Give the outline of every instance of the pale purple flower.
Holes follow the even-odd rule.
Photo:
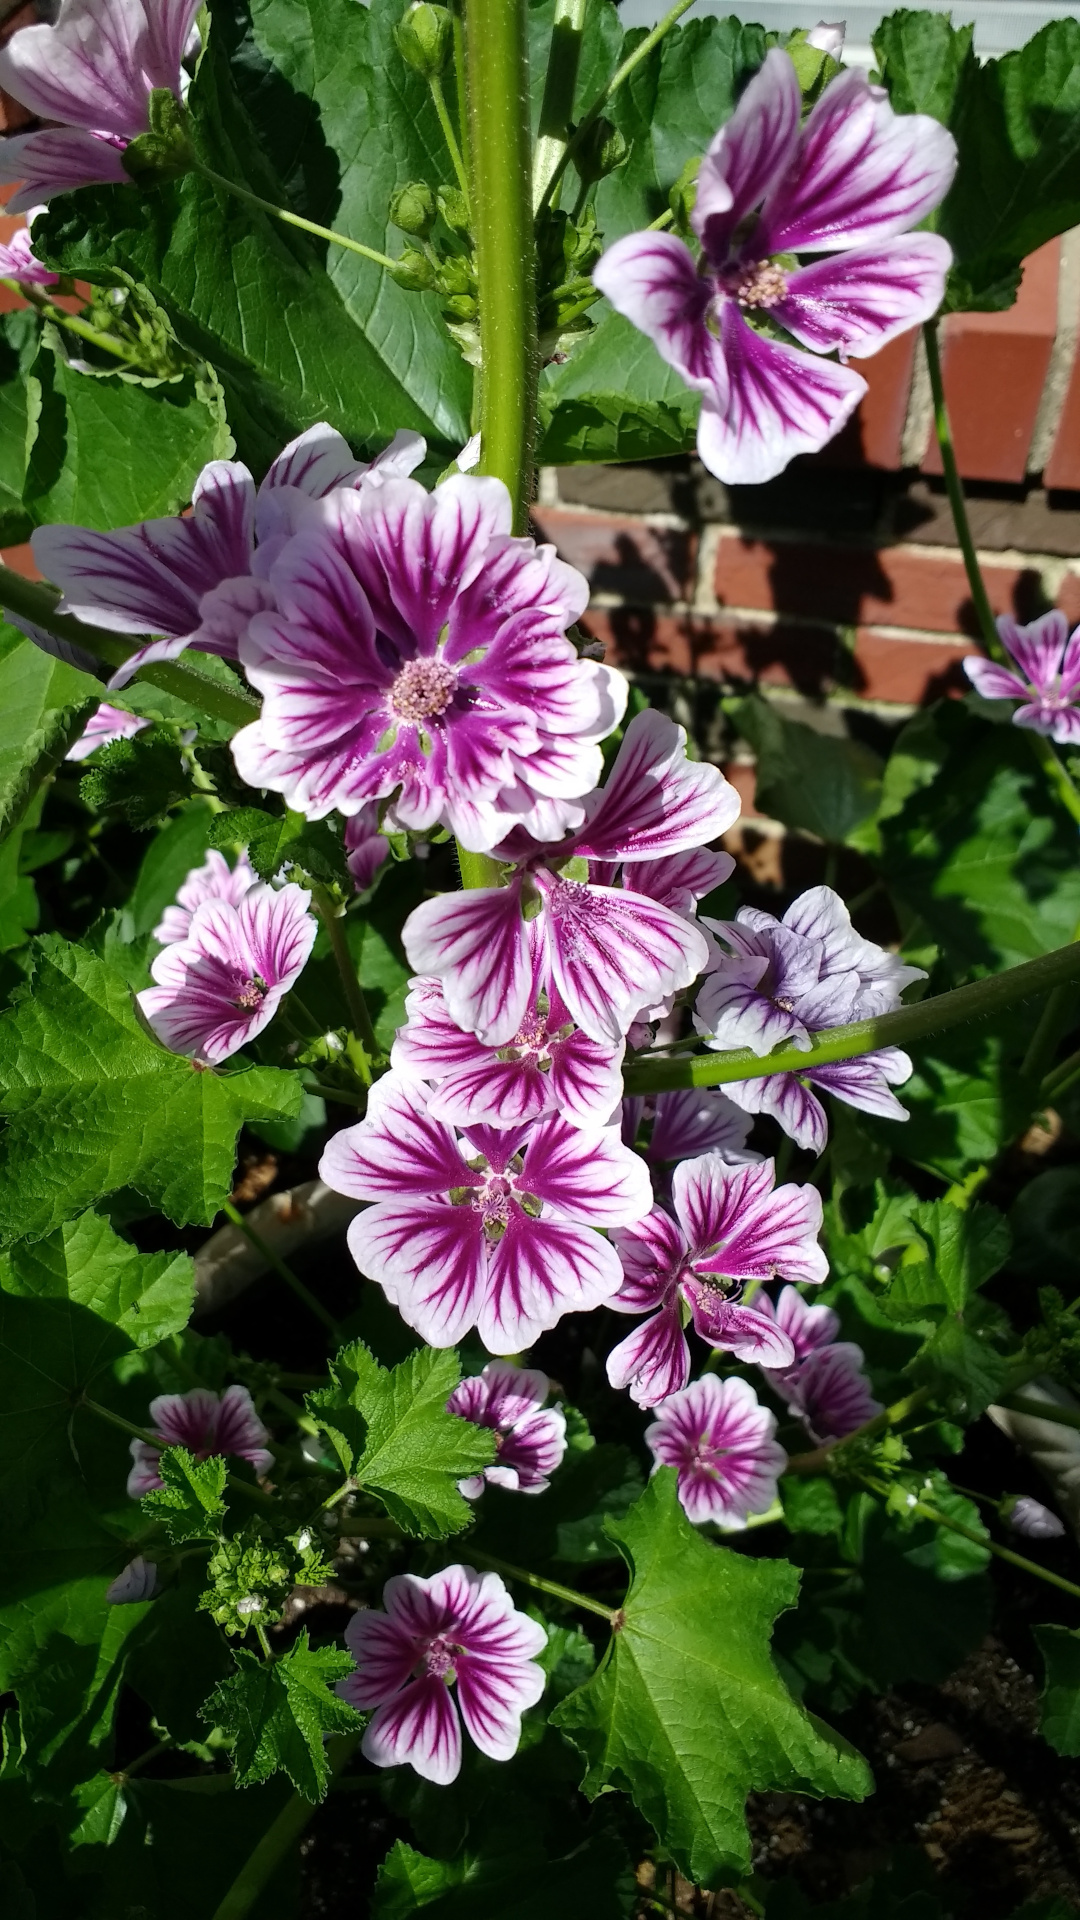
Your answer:
[[[749,1115],[771,1114],[785,1132],[802,1148],[820,1155],[829,1137],[826,1111],[811,1089],[818,1088],[862,1111],[897,1121],[907,1121],[909,1112],[890,1090],[891,1085],[905,1084],[914,1069],[910,1057],[898,1048],[884,1048],[844,1061],[817,1065],[803,1073],[780,1073],[733,1082],[725,1088],[730,1098]]]
[[[1003,1504],[1003,1516],[1010,1529],[1019,1536],[1031,1539],[1047,1539],[1064,1537],[1065,1528],[1060,1518],[1042,1503],[1030,1496],[1017,1496]]]
[[[177,894],[176,901],[165,909],[161,921],[153,930],[153,938],[165,944],[183,941],[189,936],[194,911],[207,900],[221,900],[237,907],[250,888],[257,883],[257,877],[248,860],[246,850],[240,852],[235,867],[231,868],[222,852],[211,849],[202,865],[189,871]]]
[[[355,1613],[344,1634],[358,1671],[337,1685],[340,1695],[361,1711],[376,1709],[362,1739],[362,1753],[377,1766],[410,1765],[421,1777],[443,1786],[456,1779],[461,1767],[461,1721],[479,1750],[492,1760],[509,1761],[518,1748],[522,1712],[537,1703],[544,1689],[544,1673],[535,1660],[547,1643],[546,1629],[515,1608],[500,1576],[456,1564],[429,1578],[407,1573],[388,1580],[383,1593],[385,1611],[365,1610]]]
[[[390,850],[389,840],[380,830],[380,808],[378,802],[370,802],[344,822],[344,843],[349,871],[359,892],[364,892],[372,885],[376,875],[389,856]]]
[[[247,890],[237,906],[223,898],[208,898],[194,910],[186,937],[164,947],[149,968],[155,985],[135,995],[143,1017],[169,1051],[190,1055],[204,1064],[218,1065],[263,1031],[298,978],[310,954],[317,928],[309,909],[310,893],[293,884],[278,888],[259,883]]]
[[[60,193],[90,184],[131,184],[121,156],[131,139],[148,131],[150,92],[161,88],[183,97],[182,59],[188,49],[200,0],[62,0],[55,25],[34,24],[18,30],[0,53],[0,86],[34,114],[53,126],[5,139],[0,146],[0,180],[24,182],[8,206],[13,213]]]
[[[273,562],[313,504],[335,490],[379,486],[387,477],[408,473],[424,457],[425,443],[418,435],[401,432],[372,464],[357,463],[342,435],[323,422],[292,441],[275,460],[257,490],[248,468],[234,461],[213,461],[203,469],[194,488],[191,514],[152,520],[106,533],[60,523],[35,530],[30,541],[40,573],[63,590],[59,610],[117,633],[162,635],[136,651],[112,677],[111,687],[122,687],[143,664],[176,658],[187,647],[236,659],[241,636],[254,614],[275,604],[267,578]]]
[[[821,355],[871,355],[903,331],[931,317],[940,304],[952,251],[938,235],[908,232],[943,199],[956,169],[956,144],[944,127],[927,115],[896,116],[883,92],[856,68],[837,75],[802,126],[800,85],[790,55],[773,48],[702,161],[692,222],[702,250],[699,262],[678,235],[650,230],[625,236],[606,252],[594,273],[594,282],[614,306],[651,338],[660,353],[703,398],[697,445],[705,466],[726,483],[758,483],[776,476],[796,454],[819,449],[840,430],[867,388],[856,372]]]
[[[969,679],[983,698],[1020,700],[1024,703],[1012,715],[1015,724],[1031,728],[1064,745],[1080,745],[1080,626],[1070,636],[1066,616],[1056,608],[1025,626],[1006,616],[998,617],[997,626],[1001,640],[1019,668],[1019,673],[977,656],[967,656],[963,663]]]
[[[532,1002],[518,1031],[504,1047],[491,1047],[450,1019],[441,983],[428,977],[412,981],[406,1002],[407,1024],[397,1032],[390,1064],[406,1077],[435,1083],[427,1110],[432,1117],[464,1128],[478,1123],[500,1128],[519,1127],[550,1113],[560,1114],[571,1126],[594,1128],[607,1124],[621,1099],[623,1042],[597,1042],[574,1026],[556,987],[536,981]]]
[[[882,1411],[882,1403],[875,1398],[864,1370],[864,1356],[861,1348],[854,1342],[835,1342],[811,1352],[799,1366],[784,1376],[782,1389],[789,1411],[800,1418],[814,1442],[821,1444],[845,1438]]]
[[[106,1590],[104,1598],[107,1604],[137,1604],[154,1598],[160,1590],[160,1580],[156,1564],[140,1555],[133,1559],[111,1583]]]
[[[448,827],[470,850],[487,851],[520,823],[546,832],[582,818],[578,797],[595,785],[603,767],[598,743],[619,722],[627,685],[613,670],[579,657],[566,632],[588,603],[588,582],[548,547],[512,537],[511,497],[500,480],[456,475],[429,492],[405,478],[356,493],[337,491],[307,516],[307,526],[283,548],[269,573],[277,610],[255,616],[239,644],[244,670],[265,699],[260,717],[232,740],[237,769],[248,784],[284,793],[290,806],[313,819],[390,799],[383,821],[394,831]]]
[[[43,266],[33,253],[30,231],[34,218],[45,209],[41,206],[27,208],[25,224],[15,231],[8,242],[0,245],[0,276],[28,285],[51,286],[58,284],[59,276]]]
[[[620,1313],[650,1315],[608,1355],[607,1375],[614,1388],[626,1387],[639,1406],[653,1407],[687,1384],[691,1356],[683,1328],[683,1307],[688,1308],[697,1332],[714,1348],[734,1352],[739,1358],[782,1369],[793,1364],[794,1346],[771,1312],[740,1304],[745,1283],[778,1277],[817,1283],[824,1279],[829,1267],[817,1240],[822,1221],[822,1201],[813,1186],[775,1186],[775,1162],[732,1166],[719,1151],[679,1164],[672,1181],[674,1217],[656,1206],[641,1224],[612,1234],[624,1271],[623,1286],[607,1304]]]
[[[770,1368],[770,1378],[784,1380],[812,1354],[835,1343],[840,1327],[839,1316],[828,1305],[808,1302],[793,1285],[783,1286],[774,1302],[764,1291],[757,1295],[758,1310],[772,1318],[787,1336],[792,1346],[794,1357],[792,1368],[785,1373]]]
[[[537,962],[535,940],[542,942],[544,971],[574,1023],[597,1043],[620,1043],[636,1015],[690,984],[710,958],[707,937],[682,908],[693,896],[687,878],[706,879],[704,867],[684,859],[731,826],[739,811],[738,795],[716,767],[686,758],[684,729],[650,709],[631,720],[605,787],[586,799],[587,820],[554,848],[515,834],[497,853],[516,864],[507,887],[474,889],[426,901],[409,916],[401,936],[415,971],[440,978],[453,1022],[497,1048],[511,1043],[528,1014]],[[641,867],[651,888],[665,891],[667,863],[673,869],[679,910],[636,888]],[[728,855],[708,855],[708,876],[727,875],[733,864]],[[610,878],[622,865],[623,885],[596,884],[594,870]]]
[[[320,1176],[334,1191],[376,1203],[360,1213],[347,1232],[350,1249],[360,1271],[379,1283],[408,1324],[434,1347],[452,1346],[474,1325],[488,1351],[506,1355],[528,1347],[567,1312],[589,1309],[612,1297],[621,1283],[620,1259],[602,1230],[632,1225],[646,1216],[652,1197],[645,1163],[625,1148],[612,1130],[576,1130],[558,1116],[509,1132],[473,1125],[460,1141],[450,1127],[429,1117],[426,1088],[391,1072],[372,1088],[366,1118],[332,1137],[320,1162]]]
[[[745,1147],[752,1121],[718,1089],[703,1088],[666,1091],[649,1100],[639,1096],[625,1096],[622,1105],[622,1133],[627,1145],[634,1145],[643,1119],[652,1116],[651,1136],[643,1153],[655,1167],[718,1150],[732,1163],[757,1161],[763,1158]]]
[[[81,762],[99,748],[119,740],[131,737],[150,724],[148,720],[102,702],[87,724],[83,732],[64,758],[69,761]]]
[[[216,1456],[236,1456],[249,1462],[259,1476],[268,1472],[275,1458],[266,1445],[271,1436],[258,1418],[248,1388],[233,1384],[220,1395],[202,1387],[180,1394],[163,1394],[150,1402],[149,1425],[163,1446],[182,1446],[199,1461]],[[136,1438],[129,1444],[133,1462],[127,1483],[128,1497],[136,1498],[163,1485],[159,1472],[160,1449]]]
[[[710,1373],[668,1398],[644,1436],[654,1456],[654,1472],[664,1465],[678,1469],[678,1497],[689,1519],[696,1524],[712,1522],[730,1531],[744,1528],[750,1516],[767,1512],[777,1499],[777,1482],[787,1463],[787,1452],[775,1441],[776,1417],[759,1403],[750,1384],[735,1376],[722,1380]]]
[[[806,33],[806,44],[825,53],[839,63],[842,54],[846,35],[846,21],[831,23],[822,21]]]
[[[538,1495],[548,1487],[550,1474],[562,1463],[566,1450],[566,1421],[561,1409],[543,1407],[551,1386],[547,1376],[540,1371],[522,1369],[505,1360],[493,1360],[486,1365],[481,1374],[463,1380],[447,1401],[447,1410],[496,1433],[496,1461],[478,1474],[458,1482],[459,1489],[467,1499],[479,1498],[486,1482],[514,1491]]]

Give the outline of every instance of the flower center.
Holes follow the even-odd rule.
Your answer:
[[[497,1242],[503,1236],[509,1223],[512,1192],[511,1183],[503,1176],[492,1175],[477,1195],[485,1235],[490,1241]]]
[[[727,291],[740,307],[769,309],[777,305],[785,298],[787,291],[787,277],[780,267],[765,259],[744,266],[735,270],[727,284]]]
[[[239,980],[231,1003],[238,1009],[248,1011],[258,1010],[268,991],[266,982],[257,974]]]
[[[406,663],[397,676],[390,691],[390,705],[403,720],[417,722],[441,715],[449,705],[457,688],[457,674],[452,668],[433,658],[419,658]]]
[[[438,1636],[425,1646],[414,1671],[418,1676],[422,1675],[443,1679],[448,1685],[456,1679],[455,1660],[462,1650],[443,1636]]]

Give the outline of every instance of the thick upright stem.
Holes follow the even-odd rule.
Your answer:
[[[316,1805],[295,1792],[268,1828],[215,1911],[212,1920],[246,1920],[272,1876],[301,1835],[316,1811]],[[361,1736],[357,1734],[331,1736],[326,1747],[332,1781],[352,1757]]]
[[[587,0],[556,0],[548,67],[533,165],[533,198],[537,209],[543,203],[549,183],[560,163],[573,129],[573,110]]]
[[[467,61],[472,169],[471,197],[477,262],[481,359],[480,412],[481,449],[480,472],[503,480],[514,505],[514,531],[525,532],[532,486],[538,373],[526,18],[525,0],[466,0]]]

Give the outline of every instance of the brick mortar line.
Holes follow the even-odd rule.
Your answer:
[[[600,613],[624,611],[658,618],[682,620],[705,619],[711,623],[751,625],[767,632],[780,625],[831,633],[844,645],[847,637],[859,631],[892,640],[939,646],[950,643],[975,651],[979,643],[972,636],[952,630],[918,629],[872,619],[859,619],[852,622],[841,622],[828,617],[782,612],[774,609],[717,604],[706,612],[689,602],[643,602],[607,594],[596,594],[590,602],[590,609]]]

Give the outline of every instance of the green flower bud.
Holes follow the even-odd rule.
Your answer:
[[[428,80],[438,78],[444,70],[450,57],[452,45],[452,16],[446,8],[421,0],[419,4],[411,6],[394,29],[395,42],[402,57],[408,65]]]
[[[137,183],[150,185],[155,182],[179,177],[192,170],[197,162],[188,136],[186,111],[170,89],[153,89],[148,104],[149,131],[131,140],[122,155],[122,166]]]
[[[573,159],[581,180],[590,183],[600,180],[626,163],[630,148],[621,132],[608,120],[602,116],[590,126],[574,151]]]
[[[437,193],[438,207],[447,226],[456,233],[467,234],[470,228],[470,218],[468,204],[464,194],[456,187],[441,186]]]
[[[478,310],[477,300],[472,295],[454,295],[445,301],[445,312],[452,318],[458,320],[470,320],[476,317]]]
[[[422,182],[409,182],[396,190],[391,199],[389,209],[389,217],[391,224],[409,235],[421,238],[427,238],[434,224],[438,212],[435,195],[429,186]]]
[[[688,161],[670,191],[669,202],[675,217],[675,226],[685,230],[689,228],[690,218],[696,202],[697,176],[700,166],[700,157],[695,156]]]
[[[417,250],[409,249],[395,262],[392,272],[394,280],[405,289],[411,291],[427,291],[435,286],[435,271],[430,261]]]

